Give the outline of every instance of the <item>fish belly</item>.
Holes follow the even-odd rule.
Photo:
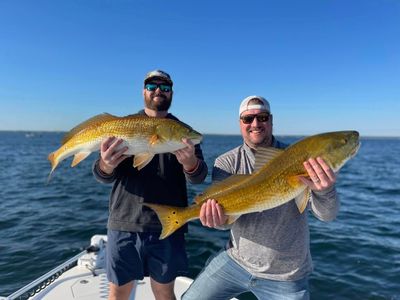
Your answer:
[[[149,145],[148,139],[142,138],[136,138],[134,139],[124,139],[117,149],[118,150],[122,149],[124,147],[128,147],[128,150],[123,154],[130,155],[135,155],[140,153],[151,152],[151,148]]]
[[[155,154],[173,152],[187,146],[181,142],[169,141],[151,144],[149,143],[148,139],[142,138],[136,138],[132,139],[124,140],[118,148],[119,149],[125,147],[129,147],[125,155],[135,155],[141,153],[153,153]]]
[[[155,153],[162,153],[173,152],[186,147],[186,146],[184,143],[176,141],[168,141],[161,143],[154,146],[153,151],[155,151]]]

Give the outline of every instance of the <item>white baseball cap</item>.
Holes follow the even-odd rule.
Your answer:
[[[264,98],[260,96],[254,95],[253,96],[249,96],[247,97],[241,102],[239,110],[239,116],[245,111],[254,109],[258,109],[264,111],[266,111],[270,113],[270,106],[268,101]],[[254,99],[257,99],[261,101],[263,103],[249,103],[249,102]]]

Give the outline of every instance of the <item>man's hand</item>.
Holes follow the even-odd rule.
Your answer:
[[[123,154],[128,150],[128,147],[124,147],[118,150],[117,151],[118,147],[124,140],[113,137],[109,137],[101,142],[100,152],[101,158],[99,162],[99,166],[102,171],[107,174],[111,174],[116,167],[128,156]]]
[[[322,191],[326,190],[330,188],[335,184],[336,180],[336,176],[334,172],[326,163],[322,158],[318,157],[315,159],[311,158],[304,162],[303,164],[309,175],[310,179],[304,177],[300,177],[300,180],[314,191]]]
[[[193,171],[196,167],[198,162],[198,158],[195,155],[195,149],[194,145],[191,141],[190,139],[182,139],[182,142],[188,146],[184,148],[176,151],[174,153],[179,163],[182,164],[185,171]]]
[[[200,220],[203,226],[214,228],[221,225],[225,224],[228,218],[228,217],[224,212],[222,207],[213,199],[209,199],[201,206],[200,215]]]

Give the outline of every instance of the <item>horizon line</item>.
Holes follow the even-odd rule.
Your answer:
[[[66,133],[70,131],[56,130],[6,130],[0,129],[0,132],[27,133]],[[388,135],[363,135],[360,137],[377,138],[391,138],[400,139],[400,135],[396,136]],[[297,134],[289,133],[290,134],[279,133],[273,134],[277,136],[290,137],[309,136],[314,134]],[[239,133],[203,133],[203,135],[211,135],[224,136],[222,135],[229,136],[241,136],[241,134]]]

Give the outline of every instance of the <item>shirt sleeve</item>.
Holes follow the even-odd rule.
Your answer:
[[[232,167],[230,164],[228,159],[224,159],[224,158],[225,157],[221,156],[215,160],[214,166],[212,172],[212,182],[218,182],[223,180],[233,175],[232,171]]]
[[[195,154],[199,161],[197,168],[194,171],[190,172],[184,172],[187,181],[193,184],[198,184],[203,183],[208,173],[208,168],[206,163],[205,163],[202,151],[199,145],[195,145]]]
[[[111,174],[107,174],[102,171],[99,166],[100,157],[94,163],[92,169],[93,174],[96,180],[101,183],[107,184],[111,183],[115,180],[116,176],[115,175],[115,171]]]
[[[312,192],[311,203],[311,211],[319,220],[328,222],[334,220],[337,216],[340,206],[340,201],[335,186],[325,191],[321,192]]]

